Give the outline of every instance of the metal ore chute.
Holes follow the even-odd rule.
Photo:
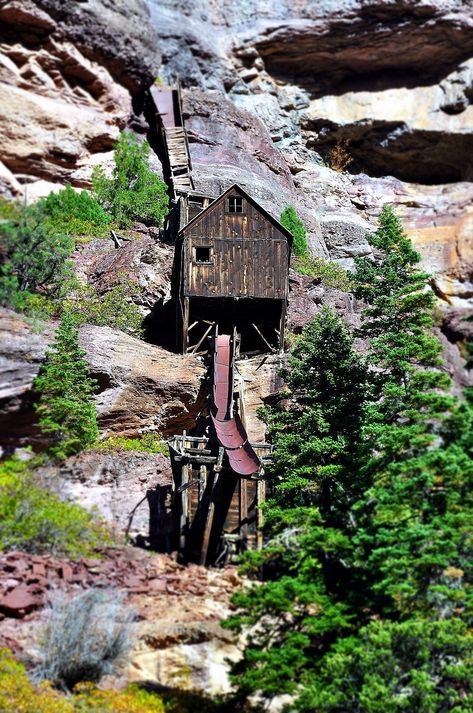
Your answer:
[[[249,476],[257,472],[261,466],[261,462],[248,441],[248,437],[242,422],[237,413],[233,414],[234,351],[232,338],[228,335],[219,335],[217,332],[214,344],[213,367],[213,381],[211,417],[219,443],[223,446],[232,469],[236,474]]]

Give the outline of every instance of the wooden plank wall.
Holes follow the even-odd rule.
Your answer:
[[[216,201],[184,232],[184,249],[183,294],[187,296],[218,297],[248,297],[278,299],[286,299],[288,287],[287,273],[289,246],[286,236],[255,206],[243,198],[243,213],[228,213],[228,196]],[[212,256],[208,264],[195,261],[195,247],[210,247]]]

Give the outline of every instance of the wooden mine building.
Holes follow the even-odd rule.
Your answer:
[[[212,202],[205,205],[206,198],[191,194],[182,198],[183,204],[192,207],[197,200],[202,200],[202,209],[194,206],[195,216],[179,230],[176,243],[176,260],[178,276],[178,324],[182,353],[197,352],[214,325],[218,325],[220,333],[231,333],[235,328],[241,342],[239,352],[278,350],[283,348],[288,288],[288,267],[293,236],[245,191],[235,184]]]
[[[167,219],[164,234],[175,243],[173,289],[177,312],[177,344],[182,353],[207,354],[209,358],[210,391],[208,412],[203,413],[193,432],[175,435],[169,443],[173,473],[173,492],[171,548],[177,549],[185,560],[214,565],[224,562],[247,548],[259,548],[262,543],[260,506],[265,499],[264,467],[271,454],[271,445],[264,443],[250,443],[246,432],[244,381],[234,377],[238,355],[281,351],[283,347],[288,291],[288,270],[293,236],[253,198],[236,184],[216,198],[195,190],[187,133],[183,121],[180,87],[155,86],[150,90],[151,110],[156,128],[156,146],[161,157],[173,207]]]

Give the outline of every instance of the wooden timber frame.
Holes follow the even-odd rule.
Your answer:
[[[260,507],[266,499],[266,483],[264,477],[264,465],[270,459],[272,446],[266,443],[252,444],[263,465],[259,473],[249,477],[238,477],[225,462],[223,449],[214,438],[191,436],[185,433],[172,437],[169,443],[173,473],[173,502],[174,524],[173,546],[185,561],[206,565],[224,565],[246,550],[262,548],[262,515]]]

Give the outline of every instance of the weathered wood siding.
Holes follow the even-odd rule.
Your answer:
[[[288,242],[286,236],[253,205],[245,199],[243,203],[244,213],[228,213],[228,195],[214,204],[184,232],[183,294],[187,297],[248,297],[278,299],[287,298]],[[209,247],[211,252],[209,262],[203,263],[196,260],[195,247]]]

